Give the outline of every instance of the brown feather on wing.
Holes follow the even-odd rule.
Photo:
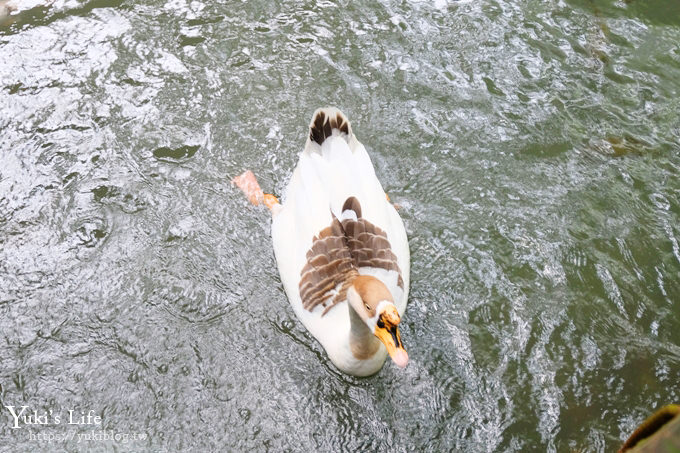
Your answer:
[[[345,299],[347,290],[357,272],[349,249],[346,244],[345,235],[341,225],[334,216],[331,225],[320,232],[313,240],[312,246],[306,255],[307,261],[301,272],[301,279],[299,283],[300,296],[305,309],[311,311],[319,304],[325,307],[324,314],[336,304]]]
[[[396,256],[392,250],[386,232],[365,219],[361,217],[361,207],[359,202],[355,197],[351,197],[346,200],[342,210],[352,209],[357,215],[357,220],[351,219],[346,219],[342,221],[342,226],[345,232],[347,243],[354,261],[355,267],[372,267],[385,269],[389,271],[393,270],[398,273],[398,285],[403,289],[404,282],[401,275],[401,271],[398,265]]]
[[[343,212],[347,210],[351,210],[355,212],[357,218],[360,218],[362,213],[361,212],[361,206],[357,198],[352,196],[352,197],[347,198],[347,199],[343,205],[342,212]]]
[[[398,285],[403,289],[404,284],[396,256],[393,252],[385,231],[361,217],[361,205],[355,197],[348,197],[343,206],[343,211],[351,210],[355,212],[357,219],[346,219],[341,222],[334,216],[330,225],[322,230],[313,238],[312,245],[306,254],[307,262],[301,272],[299,290],[304,309],[311,311],[318,305],[325,307],[322,316],[338,303],[346,299],[349,287],[356,276],[360,267],[373,267],[398,272]]]

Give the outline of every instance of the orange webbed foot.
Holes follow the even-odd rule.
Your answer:
[[[233,178],[231,182],[241,189],[251,203],[256,206],[262,204],[264,201],[264,195],[255,176],[252,171],[248,170],[240,175]]]
[[[233,178],[231,182],[241,189],[251,203],[256,206],[263,204],[273,211],[275,206],[279,205],[279,201],[276,196],[269,194],[264,194],[254,174],[249,169],[243,173]]]
[[[401,206],[400,205],[396,203],[392,203],[394,207],[396,210],[400,210],[401,208]],[[388,194],[386,192],[385,194],[386,200],[391,203],[391,200]]]

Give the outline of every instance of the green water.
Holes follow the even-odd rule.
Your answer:
[[[680,7],[669,1],[571,1],[251,2],[58,0],[45,7],[32,3],[0,24],[0,403],[63,415],[94,410],[102,425],[13,426],[9,411],[0,406],[0,451],[336,451],[613,452],[650,412],[680,397]],[[389,363],[375,376],[360,380],[339,374],[290,309],[275,266],[267,211],[251,207],[228,181],[246,168],[255,171],[265,189],[282,194],[303,145],[312,111],[333,104],[347,113],[391,199],[400,206],[412,248],[411,295],[401,332],[412,362],[404,371]],[[77,440],[94,429],[141,436],[137,440]],[[74,435],[73,440],[44,440],[49,435]]]

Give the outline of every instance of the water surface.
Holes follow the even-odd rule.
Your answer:
[[[663,404],[680,401],[680,178],[680,8],[666,1],[513,1],[249,2],[66,0],[44,6],[32,1],[0,25],[0,402],[42,412],[95,411],[104,420],[97,429],[141,435],[144,439],[47,442],[30,435],[85,433],[93,427],[54,425],[11,429],[11,416],[2,408],[0,442],[19,451],[504,451],[614,451],[647,415]],[[246,168],[255,171],[265,189],[282,194],[303,145],[311,112],[324,104],[341,107],[374,160],[377,173],[405,221],[412,254],[412,294],[401,332],[412,361],[404,371],[388,363],[375,377],[359,379],[339,374],[290,309],[275,266],[267,211],[251,207],[228,181]]]

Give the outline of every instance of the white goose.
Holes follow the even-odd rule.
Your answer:
[[[410,254],[404,225],[376,177],[373,166],[364,146],[357,140],[346,117],[336,108],[324,108],[316,111],[310,124],[309,137],[285,193],[283,205],[273,195],[263,194],[253,174],[249,171],[233,179],[254,204],[265,203],[273,214],[272,238],[280,275],[290,302],[298,318],[321,344],[336,367],[348,374],[366,376],[376,373],[382,366],[388,353],[397,366],[406,367],[408,356],[401,341],[398,325],[406,307],[409,287]]]

